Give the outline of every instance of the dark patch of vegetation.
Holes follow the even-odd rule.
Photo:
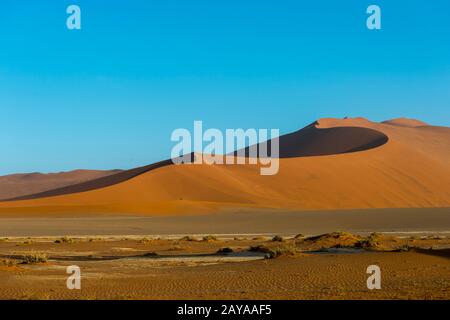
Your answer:
[[[148,244],[152,242],[152,239],[149,239],[145,237],[143,238],[137,241],[139,242],[137,243]]]
[[[155,252],[149,252],[147,253],[146,253],[142,256],[147,257],[154,257],[159,255]]]
[[[64,237],[63,237],[54,241],[56,243],[65,243],[70,244],[75,242],[74,239],[70,238],[66,236]]]
[[[381,247],[382,243],[383,235],[379,233],[372,233],[367,237],[358,241],[355,245],[355,247],[367,249],[377,249]]]
[[[47,262],[47,255],[43,253],[31,253],[24,255],[21,259],[21,264],[34,264],[43,263]]]
[[[254,246],[250,247],[249,251],[254,252],[258,252],[265,253],[265,258],[267,259],[271,259],[276,258],[280,256],[287,255],[293,255],[297,253],[297,249],[295,247],[289,246],[282,246],[270,248],[266,246],[262,245],[257,245],[259,246]]]
[[[283,237],[282,237],[278,235],[274,236],[272,239],[272,241],[277,242],[282,242],[284,241]]]
[[[222,248],[221,248],[216,252],[219,254],[223,254],[230,253],[234,252],[232,248],[226,247]]]
[[[197,241],[197,239],[191,236],[185,236],[181,238],[180,241]]]
[[[216,241],[218,240],[216,236],[212,235],[208,235],[203,237],[203,241],[212,242],[212,241]]]
[[[1,266],[5,266],[9,267],[16,266],[18,263],[16,259],[4,258],[2,259],[0,259],[0,264]]]

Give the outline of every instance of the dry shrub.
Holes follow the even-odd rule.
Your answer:
[[[231,253],[233,252],[233,249],[228,247],[223,247],[225,248],[220,248],[217,252],[218,254],[222,254]]]
[[[180,241],[197,241],[197,239],[191,236],[185,236],[181,238]]]
[[[47,262],[47,255],[44,253],[33,252],[22,256],[21,261],[22,259],[22,264],[32,264],[43,263]]]
[[[66,236],[63,237],[54,241],[56,243],[65,243],[70,244],[75,242],[74,239],[70,238]]]
[[[217,237],[213,235],[209,235],[205,236],[202,238],[204,242],[205,241],[209,242],[218,241]]]
[[[275,235],[272,239],[272,241],[277,242],[282,242],[284,241],[283,237],[279,236],[280,235]]]
[[[266,246],[262,245],[257,245],[259,246],[254,246],[250,247],[249,251],[254,252],[258,252],[265,253],[265,258],[267,259],[271,259],[286,255],[294,255],[297,253],[297,249],[295,247],[291,246],[279,246],[270,248]]]

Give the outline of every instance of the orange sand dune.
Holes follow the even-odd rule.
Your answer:
[[[366,208],[425,207],[450,207],[450,128],[426,126],[408,127],[372,122],[362,118],[347,119],[319,119],[313,128],[318,131],[328,128],[345,128],[350,127],[365,128],[377,131],[388,137],[387,143],[370,148],[362,148],[365,151],[351,152],[329,155],[290,157],[280,159],[280,170],[276,176],[262,176],[257,165],[169,165],[145,172],[122,182],[98,189],[82,192],[28,200],[4,202],[0,203],[0,214],[41,215],[91,213],[102,214],[191,214],[259,208],[276,208],[292,210]],[[327,143],[326,138],[319,143]],[[345,139],[350,139],[348,135],[344,134]]]

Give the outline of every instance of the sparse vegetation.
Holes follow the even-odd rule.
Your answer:
[[[272,239],[272,241],[277,242],[282,242],[284,241],[283,237],[279,236],[280,235],[275,235]]]
[[[218,240],[216,236],[212,235],[208,235],[203,237],[203,241],[212,242],[212,241],[216,241]]]
[[[137,241],[139,242],[137,243],[148,244],[152,242],[152,239],[149,239],[145,237],[143,238]]]
[[[383,236],[382,234],[378,233],[371,233],[367,238],[359,240],[355,245],[355,247],[357,247],[367,249],[376,249],[381,247],[381,243]]]
[[[57,239],[53,242],[56,243],[65,243],[70,244],[75,242],[74,239],[70,238],[66,236],[59,239]]]
[[[267,259],[271,259],[284,255],[293,255],[297,253],[297,249],[295,247],[291,246],[281,246],[270,248],[266,246],[262,245],[257,245],[259,246],[254,246],[250,247],[249,251],[254,252],[258,252],[265,253],[265,258]]]
[[[191,236],[185,236],[181,238],[180,241],[197,241],[197,239]]]
[[[0,259],[0,265],[3,266],[11,267],[17,265],[17,261],[16,259],[4,258],[2,259]]]
[[[100,238],[89,238],[88,241],[90,242],[101,241],[104,239]]]
[[[233,249],[229,247],[223,247],[225,248],[220,248],[217,252],[218,254],[222,254],[231,253],[233,252]]]
[[[303,240],[312,244],[319,245],[324,248],[338,247],[355,247],[362,238],[360,236],[354,235],[350,233],[344,232],[331,232],[333,233],[328,233],[317,236],[309,237]]]
[[[42,253],[35,252],[24,255],[21,259],[23,261],[20,263],[25,264],[32,264],[43,263],[47,262],[47,255],[43,253]]]

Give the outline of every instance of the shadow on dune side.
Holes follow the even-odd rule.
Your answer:
[[[387,143],[388,138],[385,134],[373,129],[361,127],[343,127],[321,128],[315,126],[319,123],[315,122],[304,128],[292,133],[284,135],[279,137],[279,158],[307,157],[340,154],[368,150],[378,147]],[[249,149],[253,147],[248,147],[240,150],[240,152],[244,152],[247,157],[249,156]],[[271,141],[267,141],[267,146],[268,154],[271,154]],[[260,147],[263,143],[257,145],[259,155]],[[237,150],[234,155],[239,154]]]
[[[367,150],[375,148],[387,143],[388,137],[384,134],[378,131],[372,129],[361,127],[347,127],[317,128],[317,121],[304,128],[292,133],[284,135],[279,137],[279,158],[289,158],[319,156],[348,153]],[[7,199],[2,201],[10,201],[27,200],[83,192],[89,191],[106,187],[129,180],[143,173],[173,164],[172,158],[146,166],[124,171],[108,176],[73,185],[33,194]],[[271,140],[256,145],[259,154],[260,146],[263,144],[267,145],[267,154],[271,155]],[[250,147],[242,149],[247,158],[249,155],[249,151]],[[239,151],[233,152],[236,156]],[[193,153],[190,158],[193,159]]]

